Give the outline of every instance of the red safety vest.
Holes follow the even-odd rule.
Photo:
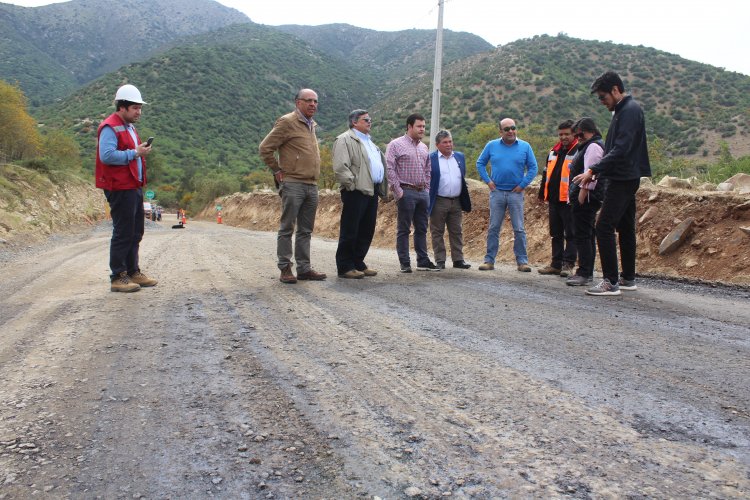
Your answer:
[[[110,126],[117,136],[117,150],[129,150],[136,149],[136,145],[127,129],[126,125],[119,115],[114,113],[99,124],[97,134],[95,176],[95,184],[97,188],[113,191],[136,189],[146,185],[146,165],[145,158],[141,157],[143,182],[138,181],[138,158],[131,160],[127,166],[121,165],[108,165],[102,162],[99,156],[99,137],[104,126]],[[135,134],[139,144],[140,140],[136,130]]]
[[[575,140],[570,146],[562,165],[561,170],[559,193],[559,201],[564,202],[568,202],[568,196],[570,165],[575,155],[577,140]],[[549,153],[547,162],[544,195],[544,199],[548,201],[548,188],[551,176],[558,159],[558,153],[561,148],[561,144],[559,142]]]

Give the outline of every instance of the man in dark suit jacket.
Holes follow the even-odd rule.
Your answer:
[[[451,250],[451,256],[454,268],[467,269],[472,266],[465,262],[463,254],[462,212],[471,212],[471,202],[465,178],[466,169],[464,153],[453,151],[453,141],[450,132],[443,130],[436,135],[435,140],[437,151],[430,153],[431,171],[429,214],[433,253],[438,267],[444,270],[446,258],[446,249],[444,239],[444,232],[447,225]]]

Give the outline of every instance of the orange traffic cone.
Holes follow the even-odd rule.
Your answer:
[[[222,216],[221,211],[218,211],[217,216],[217,224],[222,224]]]

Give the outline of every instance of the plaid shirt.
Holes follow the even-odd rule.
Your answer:
[[[386,150],[387,178],[396,199],[400,199],[404,193],[400,184],[407,184],[419,189],[429,190],[431,175],[431,168],[429,160],[429,152],[427,146],[419,140],[415,140],[406,135],[393,140],[389,143]]]

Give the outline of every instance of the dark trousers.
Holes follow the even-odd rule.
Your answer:
[[[343,274],[354,269],[362,271],[367,268],[364,260],[368,252],[375,232],[378,204],[378,195],[369,196],[357,190],[350,191],[342,190],[341,195],[342,205],[338,246],[336,254],[336,262],[338,274]],[[379,191],[379,184],[375,184],[375,192]]]
[[[564,265],[575,265],[577,255],[574,237],[574,228],[572,222],[571,206],[564,202],[550,200],[548,204],[549,210],[549,225],[552,248],[552,256],[551,265],[556,268],[560,268]]]
[[[578,262],[579,266],[575,274],[589,278],[593,277],[594,263],[596,251],[595,221],[597,212],[601,206],[601,202],[594,200],[588,201],[581,206],[576,198],[571,206],[576,247],[578,255]]]
[[[114,191],[103,190],[110,207],[113,227],[110,249],[110,268],[112,273],[110,277],[114,278],[124,271],[131,274],[139,270],[139,246],[144,233],[144,212],[142,188],[130,190]]]
[[[619,239],[620,256],[622,268],[622,277],[627,280],[635,280],[636,242],[636,225],[635,221],[636,209],[636,199],[635,195],[639,187],[640,179],[624,181],[609,180],[607,186],[598,221],[596,225],[596,235],[599,251],[601,264],[604,277],[614,284],[619,280],[617,254],[617,243],[615,239],[615,231],[617,231]]]
[[[417,258],[417,265],[422,266],[430,262],[427,250],[427,239],[429,196],[427,191],[418,191],[410,189],[404,189],[402,198],[397,201],[397,226],[396,245],[398,258],[401,264],[410,265],[409,238],[412,222],[414,226],[414,247]]]

